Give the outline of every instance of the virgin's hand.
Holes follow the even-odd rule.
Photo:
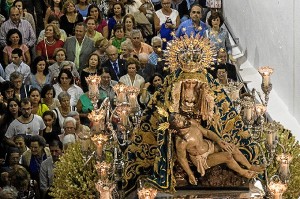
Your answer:
[[[189,178],[189,183],[193,185],[197,185],[197,181],[194,175],[190,175],[188,176]]]

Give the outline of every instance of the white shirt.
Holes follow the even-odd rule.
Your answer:
[[[30,67],[28,65],[23,62],[21,62],[20,66],[15,65],[13,62],[8,65],[7,65],[5,69],[6,77],[5,79],[8,81],[11,79],[9,79],[11,74],[12,73],[16,71],[19,72],[23,75],[24,79],[23,77],[23,83],[28,82],[29,82],[30,78],[30,72],[31,74]]]
[[[14,136],[19,134],[34,135],[39,135],[39,131],[42,130],[44,130],[46,127],[41,117],[35,114],[33,114],[33,116],[32,120],[28,123],[23,123],[16,119],[10,124],[6,132],[5,137],[10,138],[14,137]]]
[[[70,106],[76,107],[78,101],[80,97],[83,93],[83,90],[78,86],[74,84],[67,90],[67,91],[70,96],[71,96],[70,101]],[[55,90],[56,94],[55,98],[57,98],[59,94],[63,91],[59,84],[57,83],[53,85],[53,86]]]
[[[128,74],[127,74],[123,76],[122,76],[119,81],[120,82],[121,82],[128,86],[133,86],[138,88],[141,89],[141,85],[145,82],[144,78],[138,74],[136,74],[135,78],[136,79],[132,82]]]

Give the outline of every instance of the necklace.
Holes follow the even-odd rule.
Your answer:
[[[48,41],[46,37],[45,41],[47,45],[53,45],[55,43],[55,39],[51,42]]]

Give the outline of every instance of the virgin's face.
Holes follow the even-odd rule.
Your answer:
[[[97,20],[99,16],[99,12],[97,8],[92,8],[90,11],[90,16],[92,16]]]
[[[121,15],[122,10],[121,12],[121,6],[118,4],[117,3],[114,7],[114,14],[117,15]]]
[[[126,18],[125,22],[125,26],[126,30],[132,30],[133,28],[133,23],[132,19],[128,17],[129,18]]]
[[[15,114],[18,112],[19,108],[18,104],[14,101],[11,101],[8,106],[9,106],[9,109],[10,113]]]
[[[12,43],[13,44],[18,44],[20,39],[19,35],[16,33],[14,34],[12,34],[9,39]]]
[[[46,62],[45,61],[41,61],[37,63],[37,71],[39,72],[43,72],[44,71],[46,66]]]
[[[98,57],[97,55],[92,55],[89,60],[89,66],[93,68],[96,68],[97,67],[99,62]]]

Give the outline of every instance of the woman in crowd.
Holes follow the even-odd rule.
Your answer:
[[[62,62],[65,62],[66,60],[66,50],[63,48],[56,48],[54,52],[54,58],[56,62],[50,66],[49,65],[49,69],[52,79],[53,77],[52,81],[56,82],[56,80],[59,74],[61,69],[62,69]],[[70,61],[67,61],[73,66],[72,70],[72,74],[76,77],[79,77],[78,71],[77,71],[74,63]]]
[[[137,73],[138,69],[139,71],[140,64],[138,60],[130,57],[130,58],[127,59],[127,66],[128,64],[127,74],[123,76],[120,78],[120,82],[121,82],[128,86],[133,86],[138,88],[141,89],[143,88],[145,81],[143,77],[138,74]]]
[[[123,25],[125,33],[125,37],[128,38],[132,37],[131,36],[131,31],[136,28],[135,20],[134,16],[131,14],[126,14],[124,17],[123,21]]]
[[[51,64],[55,63],[54,56],[54,52],[56,48],[62,48],[64,43],[64,42],[60,40],[60,32],[58,27],[57,26],[52,24],[47,24],[45,30],[45,35],[44,40],[40,41],[37,45],[36,50],[37,56],[42,56],[46,57],[48,65],[49,64]]]
[[[116,24],[113,30],[114,34],[111,39],[110,41],[111,45],[115,46],[118,50],[119,55],[121,52],[120,48],[122,41],[123,43],[126,39],[124,33],[124,28],[122,24]]]
[[[106,49],[107,49],[109,45],[109,41],[105,38],[101,38],[101,39],[95,42],[95,45],[96,49],[93,53],[93,54],[97,54],[99,56],[100,62],[100,66],[106,61],[109,59],[106,53]]]
[[[220,27],[224,24],[224,19],[221,13],[217,12],[214,12],[208,19],[208,23],[210,27],[206,30],[204,36],[210,39],[211,42],[215,47],[218,52],[221,48],[226,49],[230,59],[233,60],[232,53],[232,48],[230,42],[228,32],[224,29]]]
[[[63,15],[62,9],[63,11],[63,0],[54,0],[50,1],[50,7],[47,8],[45,15],[45,27],[48,23],[48,20],[51,15],[57,16],[59,20],[59,18]]]
[[[132,52],[134,51],[133,46],[131,40],[127,39],[127,40],[121,43],[121,48],[120,46],[121,50],[120,59],[126,59],[126,61],[129,57],[133,57],[133,56]]]
[[[49,109],[46,104],[41,103],[41,98],[40,91],[36,88],[32,88],[29,93],[29,98],[31,103],[32,109],[32,114],[36,114],[42,117],[42,116],[44,112],[49,110]]]
[[[60,27],[60,19],[55,15],[50,15],[48,19],[48,23],[46,24],[51,24],[55,25],[59,28],[60,34],[60,40],[64,42],[66,41],[67,36],[66,32],[62,29]],[[45,34],[45,29],[41,31],[37,40],[37,44],[38,43],[43,40],[44,40]]]
[[[50,84],[52,80],[48,68],[48,64],[43,56],[39,56],[34,59],[34,60],[31,67],[31,73],[30,80],[32,88],[37,88],[40,92],[41,90],[45,84]]]
[[[4,81],[6,82],[1,83],[1,94],[3,98],[2,103],[5,103],[3,104],[7,105],[8,100],[13,98],[15,97],[14,84],[9,81]]]
[[[123,5],[124,3],[125,13],[128,14],[132,14],[140,11],[141,8],[142,10],[142,2],[139,0],[122,0]]]
[[[15,187],[16,188],[18,192],[18,197],[16,198],[32,198],[30,199],[36,198],[40,198],[39,191],[39,187],[36,181],[32,180],[31,181],[30,174],[23,166],[17,165],[16,165],[10,173],[11,182],[11,186]]]
[[[87,126],[82,124],[81,120],[80,119],[80,114],[76,111],[71,111],[68,115],[68,117],[71,117],[75,119],[76,121],[76,125],[75,132],[76,136],[79,136],[80,138],[80,135],[85,133],[90,132],[90,128]],[[87,125],[89,125],[88,123]]]
[[[91,54],[89,57],[88,62],[86,68],[83,69],[80,76],[81,80],[80,78],[81,83],[81,87],[83,91],[83,92],[87,92],[89,88],[85,78],[91,75],[95,75],[99,72],[97,71],[100,67],[100,60],[98,55],[96,54]]]
[[[74,84],[74,78],[72,74],[69,70],[64,69],[60,71],[57,81],[59,83],[54,84],[53,86],[57,95],[58,95],[63,91],[65,91],[69,93],[71,97],[70,100],[70,105],[74,108],[77,104],[79,97],[83,94],[83,90],[78,86]]]
[[[75,25],[80,22],[83,22],[83,18],[81,14],[76,11],[75,4],[71,1],[66,1],[64,4],[63,8],[63,12],[64,14],[60,19],[60,27],[62,27],[65,31],[67,34],[67,36],[73,36],[75,32]]]
[[[22,36],[21,32],[17,29],[10,29],[6,35],[6,45],[3,50],[3,60],[5,65],[7,65],[12,62],[11,55],[12,51],[16,48],[18,48],[22,50],[23,54],[23,62],[27,64],[28,65],[30,65],[31,61],[31,59],[29,49],[25,44],[22,44]]]
[[[53,110],[58,107],[60,106],[59,100],[55,98],[56,95],[54,87],[50,84],[45,84],[47,85],[44,85],[41,91],[41,102],[47,105],[49,109],[49,110]]]
[[[12,98],[7,101],[7,108],[3,107],[1,108],[5,108],[4,113],[4,114],[0,119],[0,127],[2,131],[1,131],[0,135],[0,139],[1,143],[2,143],[5,133],[8,127],[13,120],[20,116],[20,102],[19,100],[15,98]]]
[[[114,100],[116,95],[113,89],[113,85],[114,87],[117,83],[116,81],[112,80],[111,81],[111,77],[109,69],[110,68],[104,67],[100,69],[100,73],[101,79],[99,87],[99,104],[101,104],[106,97],[109,97],[110,102],[113,107],[114,105]]]
[[[95,30],[97,22],[96,19],[95,19],[91,16],[90,16],[86,18],[85,22],[87,26],[86,36],[91,39],[95,42],[100,39],[103,38],[102,34],[98,32]]]
[[[42,135],[48,144],[52,142],[54,140],[59,140],[59,136],[57,136],[61,134],[61,129],[60,127],[55,125],[55,119],[56,121],[55,114],[53,111],[47,111],[45,112],[44,112],[42,117],[44,122],[46,126],[46,127],[43,131],[43,135]]]
[[[157,73],[156,73],[150,78],[149,82],[145,83],[143,88],[141,92],[140,102],[145,105],[148,103],[151,97],[160,87],[163,83],[163,76],[161,74]]]
[[[103,19],[99,8],[95,5],[94,4],[90,5],[88,9],[88,13],[87,16],[92,16],[97,21],[96,26],[96,31],[97,31],[103,35],[103,37],[107,38],[108,40],[108,25],[106,21],[106,20]]]
[[[58,126],[60,126],[60,128],[63,128],[63,124],[65,119],[69,113],[72,109],[70,105],[70,101],[71,97],[70,94],[65,91],[63,91],[58,95],[58,99],[61,106],[58,107],[53,110],[53,111],[55,114],[56,121],[55,125]]]
[[[172,23],[169,23],[165,24],[165,26],[166,28],[175,29],[180,25],[180,19],[178,11],[171,8],[171,0],[163,0],[161,1],[162,7],[161,9],[156,11],[154,15],[154,24],[155,30],[158,34],[160,30],[162,25],[168,20],[166,19],[170,19]]]
[[[85,18],[87,17],[88,11],[89,5],[90,7],[89,0],[77,0],[76,3],[76,5],[75,6],[77,11]]]
[[[115,25],[118,24],[122,24],[123,17],[125,14],[125,10],[124,5],[120,2],[116,2],[115,4],[114,2],[111,12],[113,16],[109,18],[108,22],[109,34],[109,39],[112,34],[112,31]]]

